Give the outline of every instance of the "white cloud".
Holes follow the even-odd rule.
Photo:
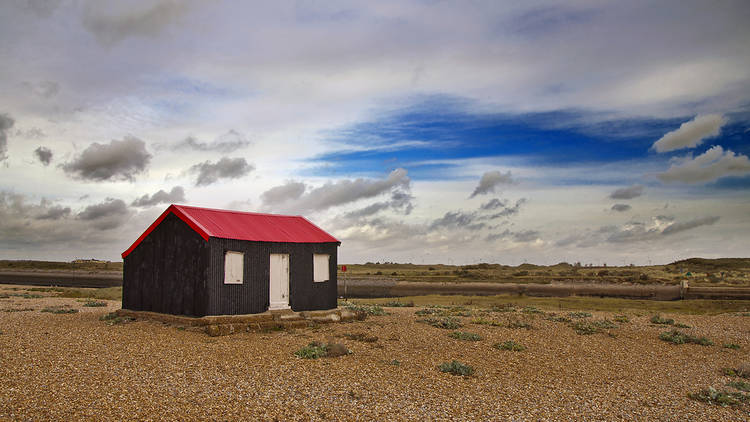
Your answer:
[[[685,148],[693,148],[699,145],[706,139],[719,135],[722,127],[727,123],[727,119],[723,116],[718,114],[711,114],[698,116],[691,120],[682,124],[679,128],[666,134],[654,143],[652,148],[658,152],[665,152],[677,150]]]
[[[728,176],[739,176],[750,174],[750,161],[747,156],[735,153],[729,150],[725,150],[720,146],[714,146],[702,154],[694,158],[685,160],[678,164],[673,164],[667,171],[656,175],[659,179],[665,182],[700,183],[710,182]]]

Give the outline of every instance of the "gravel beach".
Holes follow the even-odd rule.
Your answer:
[[[688,395],[710,386],[721,388],[734,379],[722,374],[722,368],[735,367],[750,360],[750,317],[735,313],[714,316],[662,315],[693,327],[681,330],[711,339],[715,345],[672,344],[659,340],[659,334],[672,328],[650,323],[651,314],[627,313],[630,321],[591,335],[577,335],[570,323],[553,321],[548,313],[489,312],[457,317],[463,325],[459,330],[479,334],[481,341],[464,341],[448,337],[450,331],[421,323],[416,308],[385,308],[390,315],[370,317],[366,320],[267,333],[252,332],[212,338],[199,331],[148,321],[109,325],[99,317],[120,307],[120,302],[108,301],[107,307],[86,307],[81,299],[11,296],[0,299],[0,420],[467,420],[562,421],[666,420],[747,421],[750,417],[750,406],[722,407],[690,399]],[[297,358],[293,352],[313,341],[332,340],[345,344],[353,353],[342,357],[311,360]],[[475,373],[467,378],[438,371],[439,364],[455,359],[474,367]],[[498,350],[492,345],[512,339],[527,348],[520,352]],[[614,314],[595,312],[586,321],[613,320]],[[48,307],[79,310],[69,314],[39,312]],[[503,324],[499,326],[471,323],[478,318]],[[355,340],[345,335],[366,334],[370,342]],[[512,322],[524,322],[532,328],[510,328]],[[741,346],[738,350],[721,347],[729,342]]]

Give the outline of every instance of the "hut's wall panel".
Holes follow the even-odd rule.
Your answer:
[[[254,242],[228,239],[209,238],[210,247],[206,293],[206,314],[211,315],[259,313],[268,310],[269,303],[270,254],[288,254],[290,269],[290,307],[295,311],[329,309],[337,307],[337,243],[322,243],[318,244],[298,243]],[[244,271],[242,284],[224,284],[225,262],[224,256],[227,251],[244,252]],[[330,281],[313,283],[313,257],[314,253],[331,254],[329,263]]]
[[[168,215],[124,260],[123,283],[123,309],[159,312],[180,315],[205,316],[205,290],[207,269],[208,243],[180,219],[173,215]]]

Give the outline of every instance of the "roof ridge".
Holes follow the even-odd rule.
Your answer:
[[[299,215],[278,214],[270,213],[266,213],[246,211],[229,210],[223,209],[202,207],[190,206],[186,205],[170,204],[173,206],[179,208],[183,208],[203,210],[219,212],[226,213],[243,214],[250,215],[257,215],[277,217],[287,217],[304,218],[303,216]]]

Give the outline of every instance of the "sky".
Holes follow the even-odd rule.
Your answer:
[[[562,261],[614,265],[665,263],[690,257],[750,257],[750,24],[750,4],[746,1],[575,1],[561,2],[436,1],[181,1],[7,0],[0,7],[0,259],[68,260],[83,257],[115,260],[172,203],[206,207],[305,216],[340,240],[339,262],[555,264]]]

